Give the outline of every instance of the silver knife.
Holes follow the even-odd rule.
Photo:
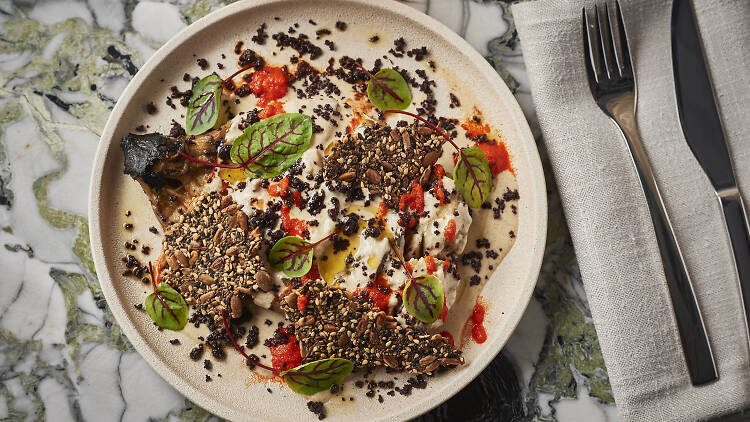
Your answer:
[[[674,0],[672,14],[672,51],[674,76],[679,117],[684,135],[692,151],[711,182],[721,205],[734,256],[739,283],[741,300],[744,310],[746,334],[750,340],[750,330],[747,325],[750,319],[750,233],[747,215],[734,173],[721,121],[716,104],[715,97],[706,65],[694,14],[689,0]]]

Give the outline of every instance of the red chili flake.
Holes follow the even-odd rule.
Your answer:
[[[278,182],[272,183],[268,186],[267,191],[271,196],[275,197],[279,197],[279,196],[283,197],[287,195],[287,191],[289,186],[289,179],[285,177]]]
[[[292,195],[292,199],[295,205],[295,206],[299,207],[302,204],[301,193],[300,191],[295,191]]]
[[[442,180],[445,174],[445,170],[443,166],[440,164],[435,164],[432,171],[434,176],[438,180]]]
[[[279,114],[285,113],[285,110],[283,106],[283,102],[276,101],[272,101],[266,105],[258,114],[259,119],[262,120],[273,116]]]
[[[408,208],[419,213],[424,212],[424,193],[421,186],[417,180],[412,182],[411,190],[401,195],[399,202],[399,210],[403,212]]]
[[[446,240],[447,241],[451,241],[454,239],[456,232],[456,226],[455,219],[451,219],[446,225],[446,226],[444,230],[444,236]]]
[[[427,254],[424,258],[426,266],[426,269],[429,274],[433,274],[437,269],[437,266],[435,260],[432,256],[428,255]]]
[[[303,296],[298,296],[297,301],[297,307],[300,312],[303,312],[305,309],[309,299],[307,295],[301,295]]]

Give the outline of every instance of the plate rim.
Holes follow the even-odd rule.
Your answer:
[[[227,5],[208,14],[182,29],[153,53],[127,85],[110,114],[100,137],[95,156],[89,185],[88,206],[89,235],[96,276],[108,305],[122,331],[139,354],[162,379],[191,401],[217,416],[232,420],[248,420],[248,415],[239,413],[184,381],[182,376],[162,363],[158,354],[147,345],[127,316],[122,303],[118,300],[113,283],[107,272],[107,265],[104,257],[99,210],[105,159],[110,149],[116,142],[102,142],[112,138],[119,117],[140,83],[148,77],[166,55],[196,32],[232,14],[275,3],[291,3],[297,0],[256,0],[252,2],[238,2]],[[384,10],[424,24],[435,34],[463,51],[486,78],[494,82],[492,86],[504,97],[510,97],[507,108],[521,142],[527,146],[526,157],[528,167],[525,172],[529,177],[529,184],[534,187],[533,202],[539,206],[527,210],[532,212],[536,238],[531,247],[533,257],[529,259],[529,267],[524,273],[533,279],[526,283],[514,315],[505,314],[505,318],[512,317],[510,333],[515,331],[528,305],[538,279],[546,242],[548,204],[546,194],[546,182],[537,145],[527,120],[517,100],[503,79],[468,42],[435,18],[396,0],[382,0],[375,2],[364,0],[338,0],[345,3],[357,3]],[[451,398],[477,377],[502,350],[510,336],[500,341],[500,337],[483,345],[484,351],[475,358],[478,363],[469,367],[456,382],[448,383],[421,402],[422,406],[411,406],[388,417],[391,420],[407,420],[425,413]]]

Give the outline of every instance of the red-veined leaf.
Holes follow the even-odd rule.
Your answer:
[[[483,151],[478,146],[474,146],[460,150],[454,171],[454,181],[457,189],[462,195],[467,204],[473,208],[479,208],[489,197],[493,182],[493,176],[490,169],[489,163]]]
[[[280,375],[284,377],[285,381],[290,388],[297,393],[307,395],[311,395],[328,389],[334,384],[340,384],[352,371],[354,366],[352,361],[341,358],[330,358],[315,361],[281,372]]]
[[[257,122],[246,129],[233,143],[230,153],[230,157],[233,162],[242,165],[249,177],[271,178],[279,175],[295,163],[309,147],[312,134],[312,121],[310,117],[299,113],[282,113]]]
[[[155,292],[147,296],[144,302],[144,306],[147,313],[154,323],[160,327],[177,331],[183,329],[187,322],[188,316],[188,307],[183,297],[175,290],[167,284],[162,282],[156,287]]]
[[[444,303],[444,295],[442,286],[439,280],[433,275],[425,274],[408,280],[403,292],[403,302],[407,312],[419,320],[425,323],[432,323],[438,319],[442,311]]]
[[[400,110],[406,109],[411,104],[411,94],[408,85],[400,73],[393,69],[385,68],[372,75],[367,72],[370,78],[367,88],[367,94],[370,101],[376,107],[381,110],[395,109]]]
[[[223,81],[218,75],[212,74],[201,79],[192,89],[192,94],[188,104],[186,116],[186,132],[190,135],[198,135],[206,132],[216,126],[219,120],[220,115],[221,95],[223,87]]]
[[[269,263],[274,269],[283,271],[286,276],[293,277],[300,277],[309,272],[312,266],[313,254],[313,244],[297,236],[287,236],[276,242],[269,252],[268,257]]]

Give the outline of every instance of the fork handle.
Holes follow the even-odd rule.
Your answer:
[[[657,184],[644,147],[638,133],[635,117],[635,94],[627,93],[606,105],[607,110],[620,129],[628,144],[648,206],[661,256],[665,276],[672,303],[688,369],[693,385],[705,384],[718,378],[717,371],[705,327],[686,265]]]

